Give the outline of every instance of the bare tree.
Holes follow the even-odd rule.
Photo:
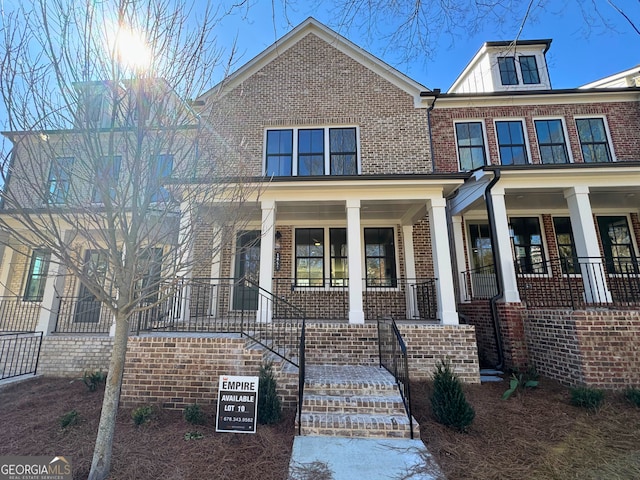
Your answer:
[[[58,274],[79,279],[87,293],[108,308],[115,321],[114,343],[90,475],[91,479],[105,479],[110,469],[115,422],[123,376],[127,341],[134,319],[169,298],[195,263],[210,261],[223,236],[243,219],[240,206],[258,194],[243,175],[243,151],[225,141],[195,110],[191,100],[211,85],[212,72],[221,65],[221,53],[216,49],[213,34],[219,13],[208,7],[195,9],[171,0],[105,2],[62,0],[42,0],[3,13],[0,88],[8,116],[12,149],[5,156],[0,227],[21,245],[46,252]],[[209,240],[210,251],[198,250],[204,259],[193,252],[198,222],[209,222],[208,230],[218,237]]]

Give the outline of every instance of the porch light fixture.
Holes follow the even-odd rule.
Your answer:
[[[274,247],[277,251],[278,250],[281,248],[281,241],[282,235],[280,231],[276,231],[275,236],[275,240]]]

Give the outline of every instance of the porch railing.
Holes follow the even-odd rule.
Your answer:
[[[399,391],[409,420],[411,439],[414,438],[409,375],[407,349],[404,341],[394,320],[387,318],[379,318],[377,322],[380,366],[383,367],[394,376]]]
[[[16,377],[21,375],[36,374],[38,363],[42,339],[42,332],[18,332],[14,333],[4,333],[0,334],[0,380]]]
[[[316,320],[325,320],[344,319],[348,318],[349,302],[348,279],[340,279],[321,278],[313,279],[278,278],[273,278],[273,293],[280,298],[305,310],[309,318]]]
[[[369,279],[363,279],[364,289],[363,307],[366,319],[372,320],[386,316],[406,319],[435,321],[437,317],[437,303],[436,286],[437,278],[418,278],[414,279],[398,278],[373,281]]]
[[[489,265],[461,272],[460,288],[463,298],[468,301],[479,299],[487,300],[493,297],[497,294],[497,283],[495,270],[493,265]]]
[[[626,257],[574,257],[560,259],[556,258],[541,262],[531,263],[524,265],[516,263],[516,273],[519,292],[522,300],[528,308],[563,308],[580,309],[588,307],[640,307],[640,266],[637,259]]]
[[[35,331],[38,323],[41,306],[40,302],[24,301],[22,296],[4,296],[0,298],[0,331],[7,332],[14,332]]]

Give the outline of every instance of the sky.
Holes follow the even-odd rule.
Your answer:
[[[331,10],[326,2],[312,1],[295,1],[287,10],[288,24],[276,3],[276,22],[272,14],[272,1],[258,0],[251,4],[248,10],[239,11],[223,20],[220,39],[238,37],[238,51],[242,56],[238,66],[244,64],[308,17],[312,16],[363,48],[430,89],[440,88],[444,93],[485,41],[508,40],[514,39],[519,28],[487,23],[482,30],[474,34],[463,33],[454,38],[442,36],[429,59],[419,58],[409,63],[392,58],[383,42],[371,42],[364,33],[336,26],[337,12]],[[520,39],[552,39],[551,49],[546,53],[553,88],[573,88],[640,64],[640,34],[633,30],[629,23],[608,4],[607,0],[583,0],[596,2],[607,20],[608,26],[604,28],[599,20],[594,20],[594,25],[589,26],[576,6],[581,0],[552,0],[547,3],[547,11],[540,7],[534,8],[520,35]],[[640,0],[615,0],[638,27],[640,27]],[[545,4],[545,0],[537,0],[536,4]]]

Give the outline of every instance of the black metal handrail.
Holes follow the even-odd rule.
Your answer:
[[[38,364],[43,332],[17,332],[13,333],[4,333],[0,334],[0,380],[30,374],[36,375]]]
[[[637,259],[628,257],[568,257],[566,258],[554,258],[546,261],[524,264],[516,262],[515,265],[518,287],[521,298],[528,308],[570,308],[574,310],[590,307],[635,307],[640,305],[640,266]]]
[[[349,303],[348,279],[319,278],[309,279],[276,277],[272,279],[273,293],[280,298],[305,310],[309,318],[318,320],[348,319]]]
[[[9,332],[15,332],[34,331],[38,323],[41,307],[40,302],[24,301],[23,296],[2,296],[0,299],[0,331]]]
[[[437,319],[437,303],[436,278],[391,278],[379,280],[363,279],[364,291],[363,304],[365,319],[372,320],[388,315],[398,318],[433,321]]]
[[[301,435],[302,429],[302,413],[303,399],[306,376],[306,322],[303,320],[300,339],[300,354],[298,370],[299,377],[298,380],[298,434]]]
[[[467,301],[480,299],[485,300],[490,299],[498,293],[496,274],[495,269],[493,264],[477,268],[461,272],[461,277],[460,286],[462,293],[462,297]]]
[[[414,439],[412,410],[411,406],[410,383],[407,351],[405,343],[394,320],[389,318],[379,318],[377,322],[378,328],[378,339],[380,366],[385,368],[390,373],[394,376],[399,391],[409,420],[411,439]]]

